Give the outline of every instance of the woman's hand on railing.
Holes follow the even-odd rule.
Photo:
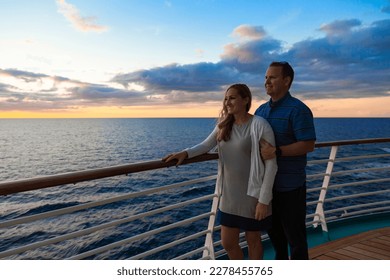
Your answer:
[[[180,165],[187,157],[188,159],[188,153],[185,151],[180,151],[182,152],[172,153],[174,154],[169,154],[162,159],[164,162],[168,162],[173,160],[177,160],[176,166]]]

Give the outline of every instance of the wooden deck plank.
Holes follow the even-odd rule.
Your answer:
[[[310,249],[309,252],[310,257],[313,258],[326,252],[333,251],[342,247],[345,247],[356,243],[356,235],[352,235],[354,236],[350,236],[336,240],[325,243]],[[368,232],[364,232],[366,233],[359,234],[359,235],[362,240],[371,239],[380,236],[380,234],[376,233]]]
[[[387,257],[378,253],[369,251],[365,249],[363,249],[358,246],[360,244],[354,244],[356,245],[349,246],[344,249],[349,250],[357,253],[361,255],[363,257],[360,259],[365,259],[365,257],[369,257],[375,259],[383,259]]]
[[[322,244],[310,249],[309,252],[310,259],[352,259],[371,260],[369,259],[390,260],[390,247],[388,242],[390,241],[390,227],[387,228],[379,229],[366,232],[350,236]]]
[[[363,245],[368,246],[373,249],[379,253],[383,254],[390,257],[390,246],[388,246],[375,242],[375,240],[368,240],[360,242]]]
[[[374,243],[371,245],[375,246],[378,246],[378,248],[383,248],[387,250],[390,249],[390,242],[387,242],[378,238],[374,238],[376,239],[365,240],[367,241],[361,241],[363,242]]]
[[[338,260],[349,260],[347,259],[352,258],[356,260],[375,260],[374,258],[367,256],[362,256],[362,255],[352,251],[345,249],[340,249],[336,251],[336,252],[342,255],[346,255],[348,257],[346,258],[341,258]]]
[[[390,242],[390,236],[382,236],[378,239],[386,240],[384,241]]]
[[[327,255],[324,255],[320,256],[316,259],[321,260],[338,260],[335,258],[333,258]]]
[[[390,241],[387,241],[380,238],[378,238],[374,240],[376,243],[383,245],[387,247],[390,247]]]
[[[358,259],[352,256],[347,253],[343,254],[345,253],[339,251],[336,251],[332,252],[328,252],[326,255],[338,260],[355,260]]]

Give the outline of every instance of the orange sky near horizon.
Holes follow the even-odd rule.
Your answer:
[[[177,117],[181,118],[212,117],[218,117],[220,106],[220,102],[210,102],[201,104],[187,104],[183,105],[177,104],[169,106],[134,106],[122,107],[114,106],[106,107],[102,106],[96,107],[81,107],[77,109],[66,110],[40,111],[0,111],[0,118],[97,118],[164,118]],[[390,117],[390,96],[388,97],[352,98],[344,99],[330,99],[308,100],[303,100],[311,109],[315,117]],[[259,105],[265,101],[257,101],[252,104],[251,114],[253,113]]]

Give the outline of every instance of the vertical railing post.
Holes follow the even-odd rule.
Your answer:
[[[315,213],[313,223],[314,221],[313,226],[317,228],[319,222],[320,224],[321,222],[322,230],[326,232],[328,231],[324,211],[324,203],[326,196],[328,188],[336,157],[338,148],[338,146],[332,146],[331,149],[328,162],[321,189]]]
[[[205,245],[206,249],[203,250],[203,256],[204,260],[206,258],[214,260],[215,258],[214,246],[213,235],[215,223],[220,196],[220,192],[218,188],[217,183],[216,186],[212,204],[211,211],[212,213],[209,219],[208,228],[208,232],[206,235],[205,241]]]

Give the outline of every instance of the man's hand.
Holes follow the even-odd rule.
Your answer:
[[[276,157],[275,150],[276,152],[276,148],[266,141],[267,140],[261,139],[260,142],[261,149],[260,150],[260,154],[263,160],[267,160],[272,159]]]

